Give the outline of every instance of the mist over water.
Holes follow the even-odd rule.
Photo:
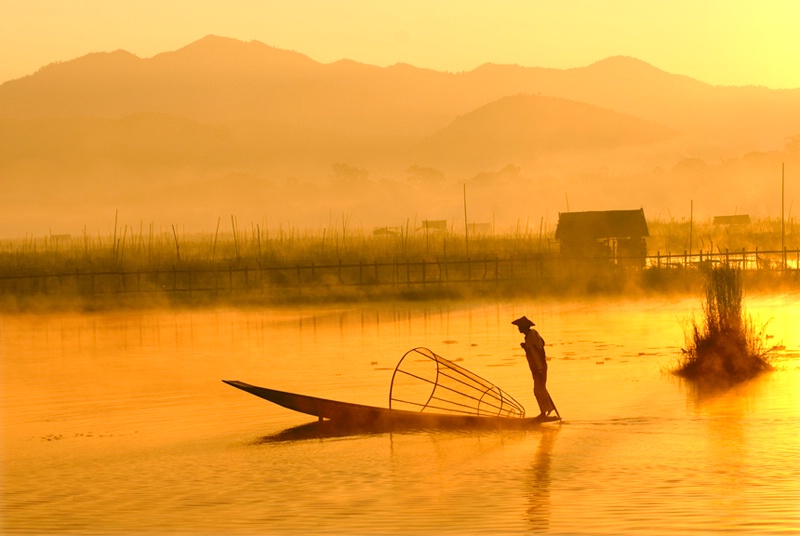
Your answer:
[[[400,534],[596,533],[619,534],[710,532],[769,534],[794,530],[800,523],[800,464],[799,341],[794,327],[800,314],[793,296],[756,296],[746,301],[748,311],[768,326],[767,333],[776,346],[776,371],[724,393],[701,394],[665,372],[681,350],[684,323],[699,307],[696,299],[620,301],[598,300],[291,308],[2,315],[3,530],[15,534],[69,533]],[[425,346],[494,382],[536,413],[530,376],[510,320],[524,314],[533,319],[546,341],[550,365],[548,386],[565,423],[526,431],[420,431],[338,434],[308,418],[224,385],[220,379],[234,379],[287,391],[385,407],[393,366],[411,346]]]

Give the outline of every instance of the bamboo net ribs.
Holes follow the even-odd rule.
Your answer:
[[[501,389],[487,380],[421,346],[408,351],[397,364],[392,379],[389,404],[389,408],[432,413],[523,418],[526,412],[520,403]]]

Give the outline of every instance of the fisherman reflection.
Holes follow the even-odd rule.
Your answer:
[[[534,380],[534,394],[540,409],[540,414],[537,418],[544,419],[549,417],[551,412],[555,411],[555,407],[546,388],[547,374],[547,362],[544,348],[545,342],[538,332],[532,328],[535,324],[525,316],[522,316],[511,323],[517,326],[520,333],[525,334],[525,341],[519,344],[525,351],[526,357]]]
[[[527,519],[530,524],[530,532],[548,532],[550,527],[551,511],[550,491],[551,483],[551,467],[552,451],[559,428],[543,428],[541,432],[541,438],[535,456],[534,462],[530,469],[531,477],[530,482],[529,503],[527,511]]]

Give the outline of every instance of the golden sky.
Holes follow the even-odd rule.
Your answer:
[[[380,66],[402,62],[438,70],[467,71],[487,62],[561,68],[581,67],[612,55],[634,56],[669,72],[720,85],[762,85],[774,88],[800,88],[800,0],[500,0],[496,1],[434,0],[120,0],[1,0],[0,5],[0,82],[30,74],[48,63],[73,59],[91,52],[123,49],[145,58],[164,51],[175,50],[209,34],[258,41],[281,48],[295,50],[325,64],[343,58]]]

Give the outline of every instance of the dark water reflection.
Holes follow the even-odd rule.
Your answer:
[[[539,533],[547,532],[550,527],[551,507],[550,489],[551,485],[551,467],[553,448],[560,428],[544,428],[542,432],[530,471],[529,504],[527,511],[527,519],[531,531]]]
[[[592,534],[787,533],[800,527],[800,342],[800,310],[792,296],[752,299],[749,310],[770,323],[770,333],[780,345],[776,372],[712,396],[696,396],[686,385],[662,371],[673,362],[683,341],[682,321],[697,308],[697,300],[380,307],[40,315],[0,317],[0,409],[2,417],[2,529],[9,534]],[[347,429],[285,410],[223,384],[220,379],[237,379],[269,387],[351,402],[385,407],[393,365],[412,346],[426,346],[500,385],[534,412],[530,377],[510,320],[524,314],[536,319],[551,358],[549,385],[565,424],[528,430]]]
[[[286,429],[276,433],[257,439],[253,444],[264,444],[319,439],[353,437],[390,434],[435,433],[439,431],[414,426],[392,425],[355,425],[324,420],[325,421],[315,421]]]

